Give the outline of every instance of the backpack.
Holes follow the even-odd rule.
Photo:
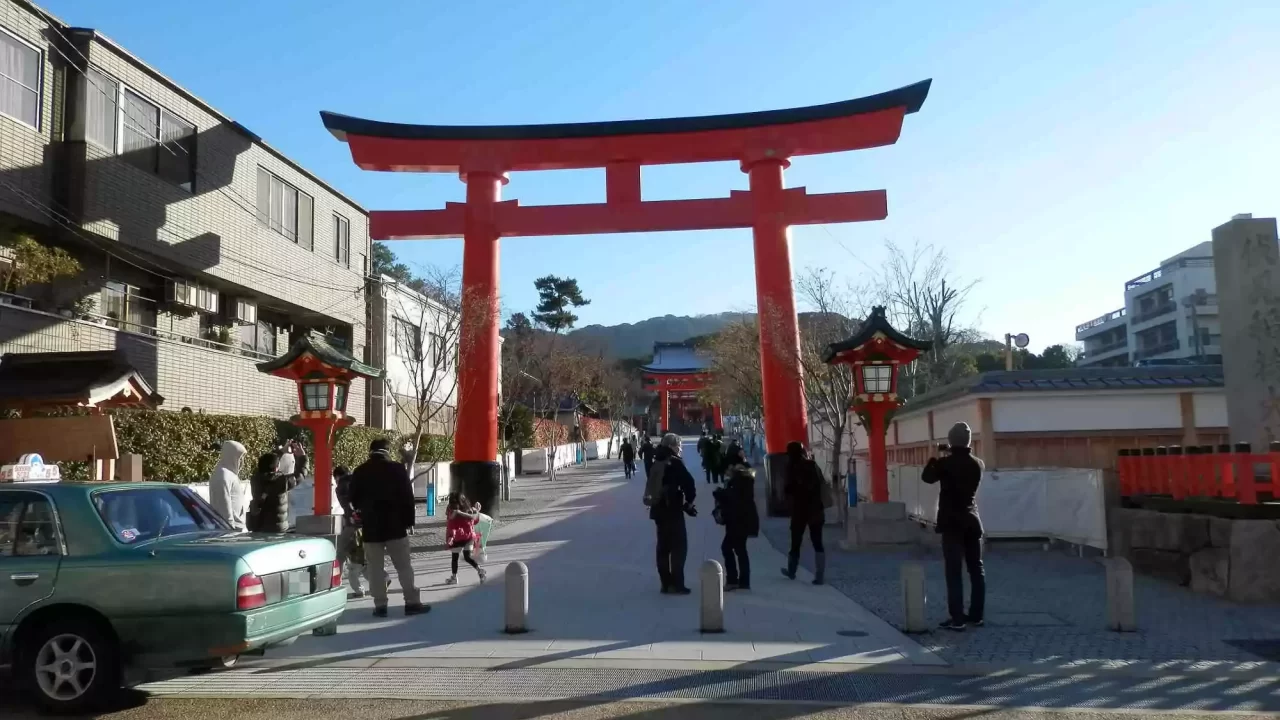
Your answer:
[[[651,468],[646,482],[646,486],[643,500],[645,507],[654,507],[658,505],[663,498],[663,486],[662,481],[666,471],[667,463],[666,459],[654,463]]]

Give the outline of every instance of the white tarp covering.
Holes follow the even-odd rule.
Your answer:
[[[980,486],[977,500],[985,531],[989,536],[1010,538],[1019,537],[1050,538],[1103,549],[1107,547],[1102,471],[1094,469],[1068,468],[1036,468],[985,472]],[[936,516],[938,487],[920,481],[920,466],[890,466],[888,476],[890,499],[905,504],[909,516],[933,523]],[[857,465],[859,495],[864,498],[870,497],[870,473],[865,460],[859,459]]]

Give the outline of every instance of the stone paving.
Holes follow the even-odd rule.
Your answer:
[[[1107,667],[1157,664],[1166,669],[1218,668],[1236,670],[1264,670],[1280,674],[1280,606],[1241,606],[1151,578],[1135,576],[1138,633],[1114,633],[1105,629],[1105,572],[1099,560],[1025,546],[989,546],[985,561],[988,594],[986,627],[959,633],[937,630],[915,638],[928,650],[956,665]],[[901,565],[908,560],[920,560],[926,568],[928,610],[932,627],[946,618],[945,584],[940,551],[838,550],[841,529],[832,525],[825,530],[829,583],[895,627],[903,626],[899,574]],[[762,531],[776,547],[785,549],[789,543],[786,519],[765,520]],[[812,550],[806,546],[801,565],[812,566]]]

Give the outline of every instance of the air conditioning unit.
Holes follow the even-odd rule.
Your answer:
[[[228,324],[245,325],[254,325],[257,321],[257,307],[256,302],[250,299],[229,297],[223,305],[222,310],[219,314],[220,318]]]
[[[216,314],[219,308],[218,295],[217,291],[191,283],[183,281],[167,281],[166,286],[166,300],[171,303],[188,307],[207,313]]]

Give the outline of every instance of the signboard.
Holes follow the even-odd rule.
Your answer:
[[[0,482],[38,482],[51,483],[60,481],[60,471],[57,465],[46,465],[40,455],[35,453],[23,454],[16,464],[0,466]]]

